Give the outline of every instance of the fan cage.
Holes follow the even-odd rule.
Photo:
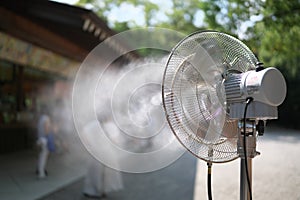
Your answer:
[[[178,43],[172,51],[168,59],[164,75],[162,90],[163,104],[165,111],[167,120],[173,132],[177,138],[185,148],[199,158],[206,161],[219,163],[231,161],[238,157],[237,148],[238,130],[238,120],[232,120],[229,118],[228,107],[225,94],[224,81],[228,75],[245,72],[249,70],[255,69],[255,65],[258,61],[254,55],[245,44],[233,37],[223,33],[212,31],[204,31],[191,34]],[[193,61],[198,60],[202,61],[196,65]]]

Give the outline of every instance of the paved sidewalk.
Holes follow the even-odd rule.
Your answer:
[[[257,149],[262,154],[253,159],[253,200],[266,200],[270,199],[275,200],[289,199],[294,200],[300,200],[300,167],[299,169],[300,161],[298,158],[300,154],[300,131],[267,127],[265,135],[259,138]],[[181,158],[169,167],[159,171],[146,174],[133,175],[129,174],[123,174],[125,182],[125,190],[110,194],[107,199],[116,200],[178,200],[203,200],[207,199],[206,171],[207,167],[205,162],[197,159],[197,164],[196,177],[193,177],[195,160],[188,152]],[[228,163],[213,165],[212,190],[214,200],[235,200],[239,199],[240,174],[240,160],[238,159]],[[81,190],[83,183],[83,178],[72,184],[39,200],[62,200],[67,199],[82,200],[86,200],[81,194]]]
[[[79,200],[84,199],[81,195],[83,179],[86,171],[86,167],[90,156],[79,141],[73,141],[71,151],[63,154],[53,154],[49,157],[47,169],[49,175],[46,179],[38,180],[35,174],[35,168],[37,157],[37,151],[30,150],[12,154],[0,156],[1,163],[0,166],[0,200],[34,200],[38,199],[67,200]],[[194,181],[197,159],[188,153],[185,153],[182,157],[166,168],[150,173],[138,174],[122,173],[124,181],[124,190],[109,194],[109,199],[116,200],[154,200],[158,199],[169,200],[178,199],[193,200]]]
[[[85,165],[81,165],[86,162],[88,155],[79,142],[74,138],[72,144],[76,146],[76,148],[70,146],[70,151],[63,154],[51,154],[48,160],[47,169],[49,176],[45,179],[37,179],[35,172],[38,152],[35,150],[29,150],[0,156],[0,200],[33,200],[49,194],[82,178],[85,172]]]
[[[253,185],[252,190],[253,196],[253,200],[300,200],[300,161],[299,157],[300,153],[300,130],[295,130],[267,127],[264,136],[258,138],[257,149],[261,154],[253,159],[252,166],[253,177],[252,181]],[[240,159],[228,163],[220,164],[213,164],[212,169],[212,184],[213,200],[236,200],[240,199],[239,194],[240,190]],[[196,179],[194,200],[203,200],[207,199],[206,184],[206,164],[203,162],[198,162]]]
[[[88,154],[81,148],[77,148],[68,154],[58,155],[54,155],[50,158],[48,167],[49,177],[44,180],[37,180],[34,172],[34,168],[37,156],[35,151],[28,151],[4,156],[0,156],[0,200],[32,200],[36,199],[43,200],[85,200],[81,194],[84,173]],[[300,161],[298,158],[300,154],[300,131],[274,128],[267,128],[265,135],[259,139],[257,149],[262,154],[253,160],[253,200],[260,200],[270,199],[275,200],[289,199],[294,200],[300,200]],[[123,173],[124,183],[125,189],[118,192],[110,193],[107,199],[116,200],[196,200],[207,199],[206,188],[206,164],[192,156],[187,152],[183,156],[170,166],[155,172],[140,174],[131,174]],[[212,188],[214,200],[224,200],[239,199],[239,160],[228,163],[213,165],[213,184]],[[198,160],[197,172],[196,171],[196,164]]]
[[[139,174],[122,173],[124,184],[124,190],[109,193],[106,200],[193,200],[194,184],[194,179],[196,171],[196,165],[197,159],[187,152],[184,155],[171,165],[163,169],[154,172]],[[38,200],[88,200],[89,198],[84,198],[81,192],[83,184],[83,179],[80,179],[72,184],[43,198]]]

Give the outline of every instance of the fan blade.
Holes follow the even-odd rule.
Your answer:
[[[199,80],[197,84],[197,93],[198,105],[202,113],[207,113],[202,116],[203,120],[210,121],[206,131],[204,139],[212,143],[216,143],[219,139],[225,122],[226,114],[224,107],[224,102],[225,98],[221,99],[218,98],[217,91],[215,91],[221,88],[217,86],[222,82],[222,78],[215,62],[208,53],[202,46],[203,45],[198,45],[195,53],[192,58],[191,62],[191,66],[193,66],[193,69],[196,70],[199,75]],[[225,95],[223,91],[223,98]],[[200,123],[204,123],[201,120]]]

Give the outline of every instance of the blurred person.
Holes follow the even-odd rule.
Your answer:
[[[55,102],[55,107],[54,105],[51,114],[52,112],[52,127],[56,128],[55,129],[55,139],[56,149],[56,153],[64,153],[69,152],[69,147],[67,134],[66,127],[70,126],[69,123],[72,123],[67,119],[66,119],[69,114],[70,114],[66,109],[66,105],[64,105],[63,99],[57,99]]]
[[[37,144],[39,148],[39,152],[37,166],[37,174],[39,179],[45,178],[47,175],[46,167],[49,151],[55,151],[54,140],[54,134],[51,127],[51,123],[48,109],[46,106],[42,106],[41,109],[41,114],[40,114],[37,126],[37,134],[38,132]]]
[[[88,198],[105,198],[109,192],[116,191],[123,189],[123,182],[122,177],[120,172],[105,165],[100,162],[93,157],[89,162],[88,170],[85,177],[83,189],[83,195]],[[83,138],[88,145],[93,148],[97,148],[100,144],[100,149],[106,153],[108,153],[110,158],[114,162],[118,162],[115,155],[111,155],[113,154],[109,149],[108,145],[103,142],[103,137],[106,137],[104,132],[99,132],[98,121],[94,120],[96,121],[91,122],[84,127],[84,138]],[[101,121],[101,125],[105,132],[108,132],[110,140],[115,140],[118,136],[120,132],[116,125],[107,118],[102,117],[103,121]]]

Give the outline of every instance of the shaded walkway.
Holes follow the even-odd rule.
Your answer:
[[[37,180],[33,169],[36,159],[36,151],[21,152],[4,156],[0,156],[1,161],[0,168],[0,199],[11,200],[32,200],[36,199],[45,200],[62,200],[69,199],[80,200],[84,199],[81,194],[83,176],[85,172],[86,161],[89,156],[79,143],[74,142],[75,148],[70,153],[61,155],[54,155],[50,158],[48,170],[50,174],[46,180]],[[253,199],[258,200],[273,199],[271,200],[293,199],[300,199],[300,161],[298,158],[300,154],[300,131],[275,128],[267,128],[265,135],[259,139],[257,149],[262,154],[253,160]],[[196,168],[197,159],[188,153],[186,153],[181,158],[167,168],[154,172],[142,174],[131,174],[123,173],[125,187],[122,191],[111,193],[108,199],[117,200],[177,200],[175,199],[183,200],[198,200],[207,199],[206,190],[206,163],[198,160],[198,166],[196,174]],[[213,192],[214,200],[224,200],[239,199],[239,159],[235,161],[223,164],[213,164]],[[198,180],[194,185],[195,178],[195,174]]]
[[[33,200],[57,190],[81,178],[85,172],[85,166],[81,163],[86,163],[87,158],[87,154],[83,149],[79,141],[75,138],[71,138],[73,139],[70,151],[63,154],[54,154],[49,157],[47,168],[49,175],[46,179],[39,180],[36,176],[35,169],[38,151],[34,150],[29,150],[11,154],[3,155],[0,156],[0,199],[7,200]]]
[[[112,200],[184,200],[193,200],[194,180],[196,169],[196,160],[193,156],[186,152],[183,156],[170,166],[155,172],[140,174],[135,174],[123,173],[124,185],[124,190],[116,192],[109,193],[107,199]],[[45,197],[39,200],[63,200],[67,199],[78,200],[83,200],[88,199],[82,196],[81,192],[83,184],[83,179],[82,179],[60,190]]]

